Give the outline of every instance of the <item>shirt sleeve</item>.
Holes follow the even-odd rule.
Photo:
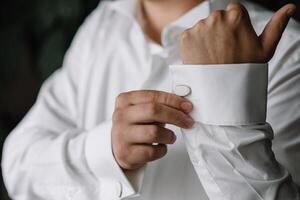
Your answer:
[[[209,198],[216,200],[241,200],[266,199],[270,200],[289,199],[294,200],[299,199],[297,188],[288,172],[277,162],[272,149],[273,132],[271,127],[266,121],[267,90],[268,82],[268,64],[233,64],[231,65],[179,65],[170,67],[173,83],[173,88],[179,85],[184,85],[191,88],[191,94],[186,97],[194,103],[194,111],[190,114],[196,121],[195,126],[189,130],[182,130],[190,157],[199,178]]]
[[[84,74],[87,66],[90,45],[87,40],[92,37],[88,34],[96,32],[92,30],[96,27],[99,11],[96,10],[88,19],[80,29],[73,42],[71,47],[66,56],[64,62],[63,67],[56,72],[43,84],[37,100],[34,106],[21,122],[6,139],[3,151],[2,166],[3,175],[6,187],[11,198],[16,199],[30,200],[35,199],[78,199],[82,200],[99,199],[119,199],[134,195],[137,191],[132,174],[125,174],[119,167],[113,156],[111,146],[111,122],[109,119],[101,123],[94,127],[87,129],[81,126],[82,122],[82,115],[79,110],[78,96],[81,79],[81,74]]]
[[[143,180],[145,167],[135,170],[125,172],[121,169],[116,161],[112,152],[111,141],[111,128],[112,124],[111,120],[101,124],[95,129],[89,132],[86,139],[85,150],[85,156],[89,167],[102,184],[101,191],[101,199],[110,199],[113,197],[122,198],[139,196]]]

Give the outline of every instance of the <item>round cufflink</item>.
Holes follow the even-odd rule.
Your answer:
[[[174,94],[179,95],[177,96],[185,97],[191,94],[191,88],[189,86],[185,85],[175,85],[174,89],[173,93],[174,91]]]

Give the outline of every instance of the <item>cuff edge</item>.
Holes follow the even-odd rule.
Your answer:
[[[85,152],[86,162],[91,172],[100,183],[102,182],[105,189],[105,185],[109,185],[113,183],[117,184],[121,184],[121,198],[129,197],[138,193],[135,190],[125,174],[115,159],[111,147],[111,137],[110,133],[111,129],[111,121],[106,122],[102,123],[86,133],[87,134],[84,148]]]
[[[210,68],[214,67],[215,68],[221,68],[223,69],[225,67],[234,67],[251,66],[261,66],[263,67],[268,66],[268,63],[235,63],[231,64],[179,64],[169,65],[169,68],[173,68],[190,67],[188,68],[200,67],[204,68],[205,67]]]

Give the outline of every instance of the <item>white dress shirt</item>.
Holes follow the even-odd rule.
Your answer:
[[[154,44],[144,35],[139,13],[138,0],[121,0],[112,2],[102,2],[83,24],[65,58],[63,67],[56,72],[43,84],[36,103],[23,120],[9,136],[5,143],[2,162],[3,175],[8,192],[12,199],[21,200],[106,200],[125,199],[148,200],[254,200],[299,200],[298,188],[300,184],[300,26],[292,20],[285,32],[274,57],[269,64],[190,65],[182,65],[179,56],[179,38],[183,30],[192,26],[199,20],[208,16],[211,11],[225,8],[229,0],[205,1],[165,28],[162,34],[162,46]],[[181,130],[177,127],[168,125],[177,135],[176,143],[168,146],[168,153],[164,158],[148,163],[144,168],[124,174],[113,157],[111,145],[111,120],[116,96],[124,91],[147,89],[171,92],[185,96],[193,102],[194,109],[191,115],[197,121],[193,129]],[[256,32],[260,33],[273,13],[249,2],[242,2],[248,9]]]

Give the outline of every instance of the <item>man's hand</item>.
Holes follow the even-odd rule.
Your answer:
[[[140,168],[148,162],[161,158],[167,153],[167,148],[166,144],[172,144],[175,142],[176,138],[175,134],[170,130],[164,127],[164,124],[172,124],[184,128],[190,128],[193,124],[193,120],[188,114],[192,109],[192,104],[186,99],[170,93],[155,91],[135,91],[131,92],[123,93],[117,96],[115,110],[113,114],[112,143],[113,152],[116,159],[121,168],[128,170]],[[156,143],[159,145],[152,145]]]
[[[257,36],[251,23],[249,15],[246,9],[240,4],[236,3],[232,3],[228,5],[226,12],[222,10],[215,11],[207,18],[198,22],[193,28],[187,30],[182,34],[181,43],[181,57],[184,64],[221,64],[244,63],[266,63],[273,57],[274,53],[289,20],[295,11],[296,7],[292,4],[287,5],[278,10],[269,22],[260,36]]]

